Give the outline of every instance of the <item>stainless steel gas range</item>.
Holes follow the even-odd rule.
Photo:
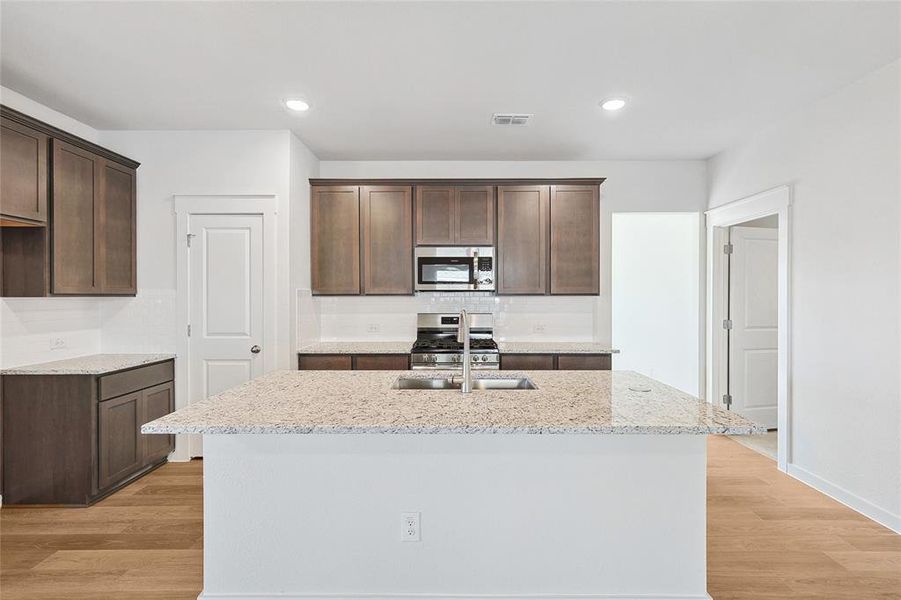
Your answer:
[[[462,367],[463,345],[456,340],[459,324],[459,313],[418,313],[417,318],[417,338],[411,351],[411,368],[416,369],[454,369]],[[470,340],[471,364],[473,369],[499,369],[499,355],[497,345],[493,338],[493,315],[489,313],[470,313]]]

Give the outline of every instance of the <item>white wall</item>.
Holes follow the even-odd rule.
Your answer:
[[[613,345],[622,351],[617,358],[617,368],[637,371],[664,382],[693,395],[698,395],[700,387],[699,339],[700,267],[698,256],[701,215],[690,213],[616,213],[612,219]]]
[[[290,140],[290,173],[291,219],[290,252],[292,263],[292,306],[289,332],[296,332],[291,336],[292,356],[297,347],[320,339],[319,322],[314,310],[310,288],[311,284],[310,265],[310,190],[309,179],[319,175],[319,159],[292,133]]]
[[[503,178],[607,177],[607,181],[601,186],[601,294],[598,298],[572,297],[497,298],[488,303],[477,298],[465,300],[466,307],[472,310],[482,310],[493,307],[498,319],[499,334],[509,340],[515,339],[592,340],[606,344],[611,342],[610,214],[622,211],[703,211],[706,206],[706,164],[701,161],[438,161],[321,161],[320,176],[326,178]],[[363,336],[384,339],[409,339],[415,332],[414,313],[423,306],[440,306],[455,310],[460,308],[459,296],[450,296],[440,302],[431,298],[360,298],[316,299],[312,302],[319,313],[322,339],[359,339]],[[375,316],[362,315],[373,306],[378,306]],[[373,320],[380,329],[376,333],[368,330]],[[535,331],[535,323],[544,325],[543,331]]]
[[[100,352],[101,346],[101,306],[104,300],[95,298],[18,298],[0,300],[0,368],[67,358]],[[96,143],[100,133],[91,127],[29,99],[8,88],[0,87],[0,103]]]
[[[291,320],[292,306],[289,240],[291,201],[290,183],[292,135],[285,131],[102,131],[100,143],[141,163],[138,173],[138,297],[109,300],[103,307],[103,350],[111,352],[159,351],[174,352],[176,345],[176,250],[183,241],[175,239],[174,195],[277,195],[279,204],[278,243],[280,261],[277,265],[277,323],[288,324]],[[292,336],[287,326],[281,326],[277,343],[280,369],[290,366]]]
[[[761,131],[745,143],[715,156],[710,162],[710,207],[715,207],[782,184],[791,184],[793,193],[791,229],[791,427],[790,472],[901,531],[901,295],[898,290],[901,273],[899,150],[901,62],[895,62],[803,110]]]

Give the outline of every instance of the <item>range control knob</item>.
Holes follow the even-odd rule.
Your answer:
[[[481,283],[485,284],[489,284],[493,283],[493,280],[490,278],[486,278],[481,281]]]

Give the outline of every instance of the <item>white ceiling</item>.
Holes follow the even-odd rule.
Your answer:
[[[762,126],[899,58],[899,2],[731,2],[421,3],[26,2],[1,3],[0,84],[101,129],[292,129],[321,159],[531,159],[535,160],[705,158],[739,141]],[[492,112],[535,113],[532,126],[500,129],[489,124]],[[632,100],[625,110],[608,114],[597,107],[599,99],[623,93]],[[288,114],[279,101],[301,95],[314,106],[306,115]]]

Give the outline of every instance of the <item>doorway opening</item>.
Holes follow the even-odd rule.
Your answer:
[[[770,215],[726,227],[727,240],[724,246],[726,269],[725,283],[727,299],[725,305],[724,334],[726,339],[724,403],[727,409],[734,411],[766,427],[769,433],[763,435],[732,436],[740,443],[774,460],[778,456],[777,422],[778,346],[778,215]]]
[[[707,211],[708,282],[707,289],[707,346],[706,399],[726,410],[733,410],[766,427],[770,431],[764,436],[736,436],[736,440],[776,460],[780,469],[785,471],[790,460],[791,448],[789,377],[789,280],[790,188],[784,186]]]

